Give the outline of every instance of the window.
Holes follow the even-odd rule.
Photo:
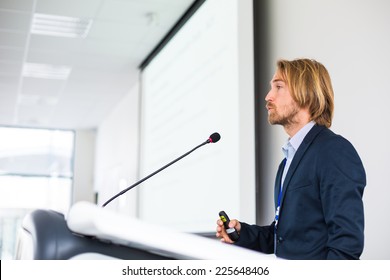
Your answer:
[[[71,205],[72,195],[73,169],[74,137],[74,131],[5,127],[0,127],[0,247],[0,259],[13,259],[17,234],[25,214],[35,209],[51,209],[65,214]]]

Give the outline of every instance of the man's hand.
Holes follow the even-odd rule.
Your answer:
[[[231,243],[229,244],[235,243],[229,237],[223,225],[223,223],[221,219],[220,219],[218,220],[217,221],[216,236],[218,239],[219,237],[222,242]],[[237,231],[239,233],[241,229],[241,225],[239,221],[235,219],[232,219],[229,224],[229,228],[235,228]]]

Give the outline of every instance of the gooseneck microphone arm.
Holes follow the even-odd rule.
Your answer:
[[[123,190],[114,196],[112,197],[103,204],[102,207],[104,207],[109,203],[118,197],[122,195],[131,189],[140,184],[151,177],[168,167],[183,158],[202,146],[203,146],[209,143],[214,143],[220,140],[220,136],[219,133],[213,133],[206,141],[199,145],[194,148],[181,156],[162,167],[154,172],[145,177],[132,185]]]

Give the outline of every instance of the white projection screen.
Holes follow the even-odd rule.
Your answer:
[[[252,36],[253,30],[251,0],[207,0],[197,10],[142,70],[141,75],[141,133],[140,178],[143,178],[203,142],[214,132],[220,133],[221,139],[218,143],[205,145],[142,184],[139,188],[139,217],[144,220],[174,228],[181,231],[201,233],[214,231],[219,210],[225,210],[231,218],[244,218],[254,223],[255,180],[254,173],[253,42]],[[238,34],[239,28],[245,30]]]

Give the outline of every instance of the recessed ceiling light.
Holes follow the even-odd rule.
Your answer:
[[[85,38],[90,30],[92,23],[92,19],[84,19],[71,17],[52,15],[47,14],[35,13],[33,19],[31,30],[31,34],[38,34],[42,35],[55,36],[75,38]]]
[[[59,101],[57,96],[50,96],[30,95],[23,95],[25,94],[21,95],[20,94],[18,102],[20,105],[29,106],[54,106],[58,104],[58,100]]]
[[[71,71],[71,67],[64,65],[53,65],[47,64],[29,63],[25,63],[23,66],[23,70],[22,75],[25,77],[41,78],[48,79],[53,79],[64,80],[68,79],[69,76]]]

